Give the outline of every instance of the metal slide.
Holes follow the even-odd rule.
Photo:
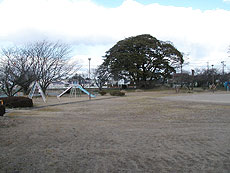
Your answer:
[[[90,95],[92,97],[97,97],[95,95],[91,94],[86,90],[79,85],[77,87],[82,91],[88,95]]]
[[[91,94],[86,90],[79,85],[77,85],[77,89],[78,88],[82,91],[88,95],[89,95],[94,98],[95,97],[97,97],[95,95]],[[58,99],[62,96],[69,90],[74,86],[71,86],[67,88],[67,89],[57,96]]]
[[[69,90],[73,87],[71,86],[67,88],[67,89],[57,96],[58,99],[63,95]]]

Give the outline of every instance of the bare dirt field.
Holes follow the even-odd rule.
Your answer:
[[[4,117],[0,117],[0,172],[14,173],[29,172],[58,172],[62,173],[67,172],[96,172],[100,173],[107,172],[158,172],[230,172],[230,97],[224,103],[218,102],[196,102],[197,100],[174,99],[178,97],[173,91],[162,91],[160,92],[139,92],[127,93],[125,97],[98,96],[98,97],[89,101],[87,97],[73,98],[63,97],[60,102],[53,97],[48,98],[48,103],[44,104],[41,99],[34,99],[35,109],[18,109],[10,110]],[[212,98],[217,98],[217,95],[208,92],[206,101]],[[180,96],[193,97],[193,94],[183,94]],[[205,98],[202,94],[200,98]]]

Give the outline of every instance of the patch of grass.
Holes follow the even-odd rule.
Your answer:
[[[22,116],[26,115],[27,116],[31,116],[37,114],[33,111],[34,112],[28,111],[30,112],[24,111],[22,112],[16,111],[12,112],[7,113],[8,116]]]
[[[51,107],[47,107],[45,108],[38,109],[35,111],[44,112],[58,112],[62,110],[60,109],[59,109]]]

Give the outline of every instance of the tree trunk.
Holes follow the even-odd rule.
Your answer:
[[[29,86],[24,86],[23,89],[23,93],[24,95],[28,95],[30,91],[29,88]]]

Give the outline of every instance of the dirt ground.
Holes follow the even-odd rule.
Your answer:
[[[180,100],[169,100],[170,96],[177,96],[173,91],[162,91],[160,92],[139,92],[127,93],[125,97],[99,96],[89,101],[87,97],[74,98],[64,97],[59,102],[56,98],[48,97],[48,104],[44,104],[41,99],[34,99],[35,109],[18,109],[10,110],[4,117],[0,117],[0,172],[6,173],[33,172],[56,172],[60,173],[69,172],[94,172],[98,173],[109,172],[131,172],[215,172],[230,172],[230,103],[219,103],[199,102]]]

